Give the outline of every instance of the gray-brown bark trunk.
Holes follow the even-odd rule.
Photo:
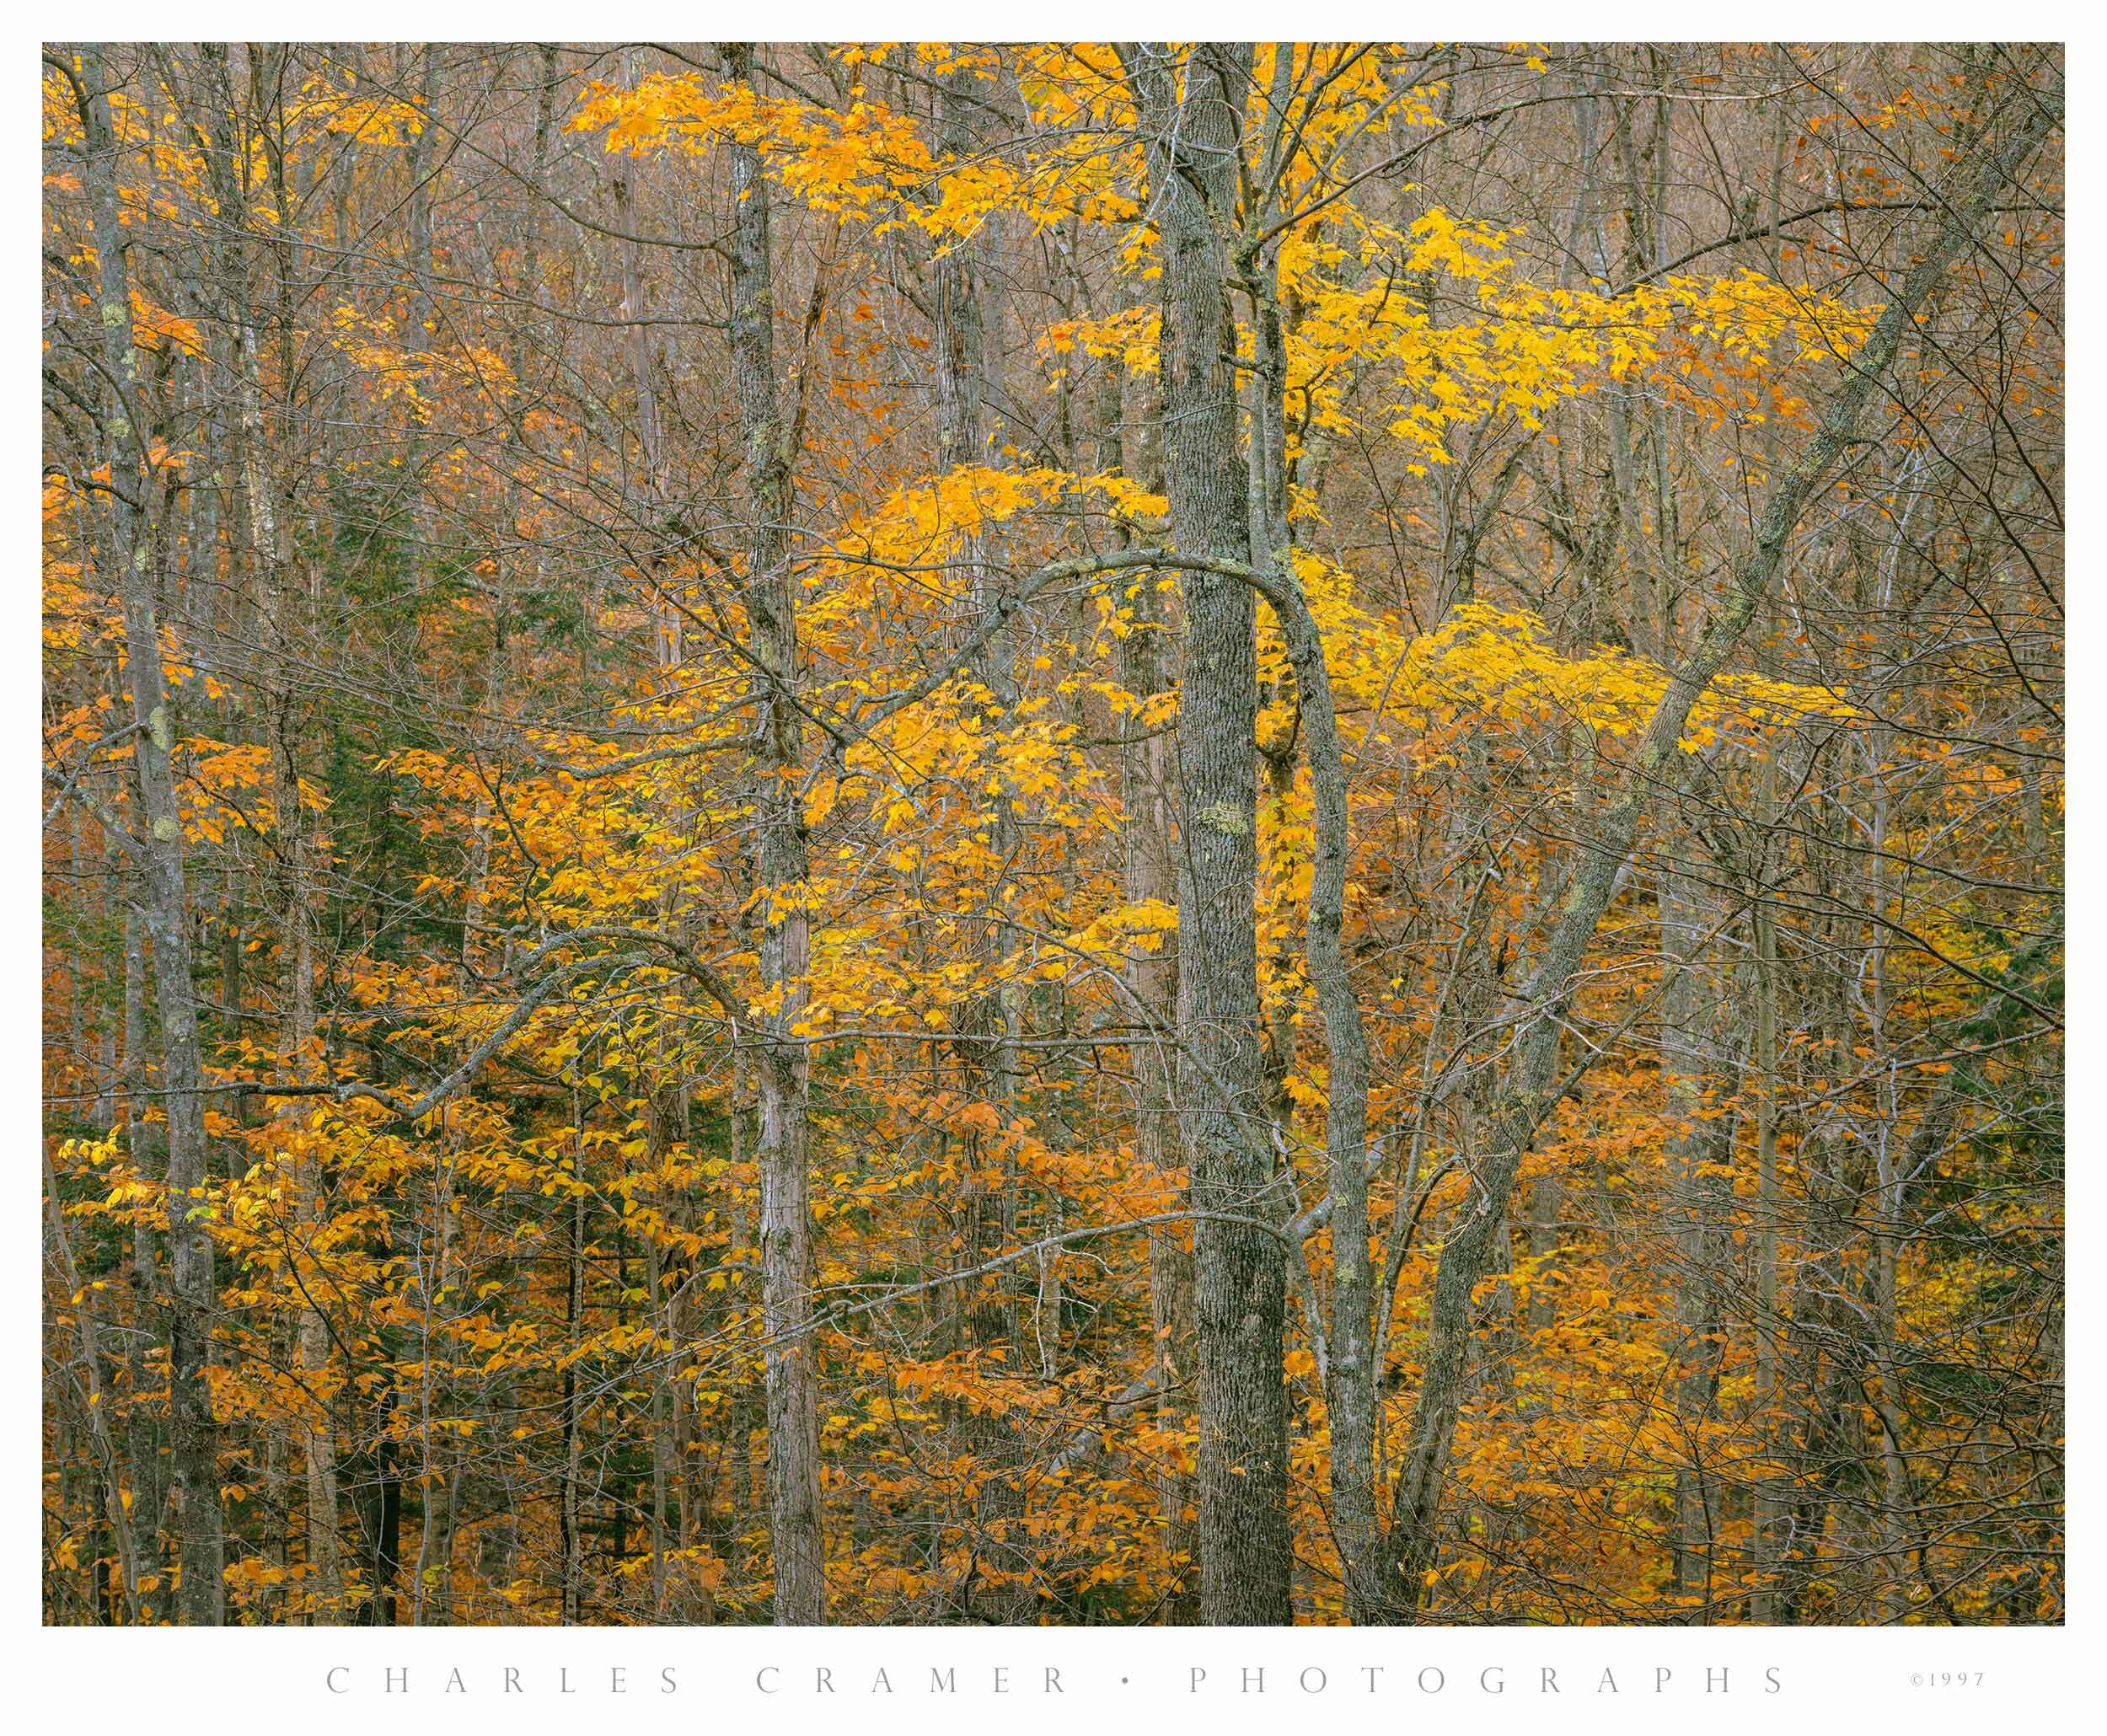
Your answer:
[[[1291,1621],[1292,1551],[1287,1503],[1287,1406],[1282,1362],[1287,1277],[1282,1246],[1269,1225],[1279,1214],[1265,1111],[1256,940],[1256,659],[1253,593],[1247,582],[1217,573],[1188,574],[1179,725],[1178,1112],[1189,1160],[1193,1206],[1200,1414],[1198,1481],[1202,1621],[1213,1625],[1284,1625]],[[1168,50],[1155,44],[1129,56],[1150,136],[1151,201],[1161,239],[1163,444],[1174,543],[1181,554],[1247,563],[1251,539],[1224,233],[1232,222],[1251,50],[1247,44],[1196,45],[1182,78]]]
[[[792,503],[791,435],[779,411],[773,354],[774,287],[769,248],[769,192],[756,149],[740,144],[732,148],[735,207],[732,347],[747,464],[748,510],[746,597],[761,713],[756,799],[757,865],[762,908],[761,973],[765,986],[781,994],[780,1008],[765,1019],[757,1058],[761,1125],[756,1157],[760,1172],[770,1528],[775,1555],[775,1621],[780,1625],[813,1625],[826,1620],[823,1512],[818,1462],[817,1342],[812,1329],[813,1257],[809,1192],[809,1069],[807,1046],[791,1033],[803,1008],[809,951],[808,919],[801,900],[807,855],[799,785],[802,736],[796,702],[799,631],[786,528]],[[754,55],[750,46],[726,45],[724,63],[732,79],[750,83]]]
[[[105,370],[118,394],[109,421],[113,495],[110,563],[121,603],[134,725],[134,760],[144,835],[138,841],[144,910],[161,1027],[167,1154],[171,1467],[180,1517],[181,1583],[179,1609],[185,1625],[217,1625],[223,1618],[223,1534],[209,1369],[215,1293],[213,1247],[208,1233],[201,1049],[193,982],[183,837],[173,771],[174,726],[164,676],[149,515],[155,479],[147,455],[153,409],[133,341],[127,236],[120,221],[115,141],[110,127],[105,66],[97,47],[80,55],[84,171],[97,244]]]

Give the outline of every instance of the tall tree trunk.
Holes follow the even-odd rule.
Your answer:
[[[1751,1599],[1750,1618],[1759,1624],[1770,1621],[1775,1607],[1772,1584],[1776,1549],[1777,1480],[1767,1466],[1777,1450],[1780,1323],[1777,1314],[1780,1191],[1777,1158],[1778,1056],[1777,1052],[1778,958],[1774,916],[1764,886],[1757,885],[1754,900],[1756,1022],[1753,1064],[1757,1141],[1756,1401],[1759,1433],[1757,1455],[1767,1465],[1759,1475],[1752,1502],[1750,1564],[1757,1588]],[[1761,780],[1757,818],[1767,826],[1772,821],[1772,775],[1767,763]]]
[[[1343,950],[1344,896],[1351,843],[1347,776],[1322,639],[1293,568],[1288,515],[1285,399],[1288,362],[1274,252],[1245,257],[1240,272],[1252,298],[1256,345],[1252,528],[1259,587],[1273,604],[1295,675],[1311,782],[1315,850],[1305,941],[1310,977],[1323,1022],[1327,1056],[1327,1181],[1331,1254],[1330,1313],[1318,1352],[1328,1412],[1333,1530],[1345,1570],[1347,1610],[1356,1623],[1378,1620],[1386,1602],[1383,1542],[1375,1478],[1379,1406],[1378,1365],[1374,1352],[1368,1197],[1368,1053],[1365,1033]],[[1285,116],[1284,75],[1274,108]],[[1288,1257],[1304,1258],[1298,1244]]]
[[[239,165],[246,163],[224,45],[202,46],[212,117],[209,171],[222,212],[239,214],[220,234],[217,270],[224,300],[244,520],[237,528],[237,549],[245,544],[260,652],[255,673],[264,701],[264,734],[271,768],[281,931],[282,1037],[290,1076],[304,1080],[314,1077],[308,1051],[315,1032],[314,921],[306,868],[305,812],[299,780],[297,672],[306,587],[294,581],[290,499],[281,501],[266,463],[268,442],[259,367],[262,332],[253,303],[246,215],[251,199]],[[319,1302],[328,1289],[316,1269],[305,1280],[297,1331],[296,1369],[309,1407],[299,1427],[305,1468],[308,1582],[314,1617],[327,1621],[337,1615],[342,1593],[333,1407],[327,1390],[330,1337]],[[303,1153],[294,1165],[296,1207],[310,1262],[315,1238],[326,1219],[319,1164]],[[293,376],[289,264],[282,244],[275,249],[281,372],[288,419]],[[276,1112],[293,1141],[307,1112],[301,1099],[287,1099]]]
[[[172,770],[173,725],[164,677],[150,514],[156,480],[147,451],[153,409],[133,340],[127,235],[120,217],[115,139],[110,126],[107,74],[99,47],[82,51],[78,94],[85,138],[83,168],[97,244],[104,367],[118,397],[110,418],[111,493],[110,564],[121,602],[132,705],[134,760],[145,833],[137,842],[161,1030],[166,1122],[172,1475],[180,1515],[181,1618],[185,1626],[217,1625],[223,1618],[223,1530],[209,1369],[215,1294],[213,1248],[206,1224],[206,1137],[182,830]]]
[[[769,190],[754,147],[737,143],[732,150],[736,220],[732,254],[732,354],[747,464],[746,599],[761,716],[755,804],[763,983],[781,995],[779,1008],[764,1020],[757,1069],[762,1117],[757,1157],[760,1172],[770,1515],[775,1575],[775,1619],[780,1626],[822,1623],[827,1605],[818,1450],[817,1343],[812,1330],[814,1263],[809,1191],[809,1062],[807,1044],[793,1032],[805,1005],[810,931],[802,896],[807,854],[799,781],[802,734],[796,692],[798,673],[797,588],[788,556],[794,435],[779,413],[773,352],[774,289],[769,246]],[[730,79],[751,84],[754,56],[751,45],[726,44],[722,58]]]
[[[566,1240],[566,1320],[569,1353],[563,1372],[561,1408],[564,1467],[559,1514],[561,1551],[560,1610],[563,1625],[577,1626],[583,1615],[583,1542],[582,1527],[582,1494],[581,1491],[582,1414],[578,1375],[578,1350],[584,1334],[585,1241],[586,1194],[581,1190],[572,1199]],[[574,1156],[579,1173],[583,1169],[582,1115],[574,1094]]]
[[[1689,833],[1665,824],[1658,897],[1663,972],[1669,977],[1661,998],[1659,1060],[1669,1134],[1665,1145],[1665,1209],[1675,1251],[1672,1267],[1677,1332],[1674,1389],[1678,1446],[1688,1457],[1675,1468],[1670,1540],[1675,1595],[1684,1605],[1683,1619],[1706,1624],[1711,1621],[1718,1494],[1707,1469],[1705,1437],[1719,1384],[1724,1321],[1726,1237],[1734,1209],[1730,1188],[1722,1187],[1722,1166],[1730,1155],[1733,1123],[1717,1101],[1728,1093],[1728,993],[1712,961],[1713,909],[1700,879],[1675,858]]]
[[[126,1272],[132,1330],[126,1336],[126,1381],[129,1406],[128,1441],[137,1575],[160,1579],[164,1559],[161,1532],[166,1489],[162,1460],[163,1432],[158,1418],[141,1398],[149,1387],[148,1349],[155,1324],[156,1259],[153,1233],[143,1219],[133,1226],[131,1257]],[[149,1100],[147,931],[139,901],[129,898],[126,903],[123,1050],[121,1104],[128,1153],[142,1177],[160,1155],[154,1129],[142,1116]],[[153,1604],[142,1604],[142,1620],[153,1615]]]
[[[1253,592],[1240,578],[1196,571],[1188,576],[1179,731],[1178,1110],[1189,1157],[1195,1235],[1200,1418],[1198,1481],[1202,1621],[1212,1625],[1285,1625],[1291,1621],[1292,1551],[1287,1501],[1287,1405],[1282,1361],[1286,1282],[1273,1159],[1266,1130],[1256,934],[1256,658]],[[1247,465],[1240,445],[1235,330],[1228,305],[1226,231],[1232,225],[1251,51],[1248,45],[1197,44],[1182,72],[1167,44],[1128,53],[1150,137],[1150,188],[1161,238],[1163,444],[1174,543],[1181,554],[1247,564],[1250,552]]]

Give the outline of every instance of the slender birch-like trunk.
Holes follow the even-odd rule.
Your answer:
[[[108,420],[112,485],[109,561],[121,602],[132,706],[134,762],[145,835],[137,841],[143,883],[142,901],[160,1015],[167,1145],[169,1359],[172,1476],[179,1510],[182,1581],[178,1607],[185,1626],[216,1626],[223,1620],[223,1529],[209,1369],[215,1297],[213,1248],[206,1226],[206,1144],[201,1093],[202,1067],[195,995],[182,828],[172,766],[174,731],[163,668],[150,513],[156,479],[148,455],[153,409],[133,340],[127,233],[121,222],[105,65],[99,46],[82,50],[77,94],[84,131],[83,170],[97,244],[104,370],[117,394]]]

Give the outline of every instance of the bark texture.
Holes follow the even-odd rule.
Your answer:
[[[1279,1625],[1289,1621],[1292,1557],[1286,1492],[1287,1401],[1282,1369],[1286,1277],[1282,1246],[1269,1222],[1279,1215],[1276,1171],[1265,1117],[1256,929],[1257,683],[1253,592],[1246,581],[1197,571],[1188,576],[1178,739],[1179,1107],[1195,1210],[1197,1337],[1201,1390],[1198,1484],[1202,1621],[1213,1625]],[[1163,447],[1174,545],[1182,555],[1249,561],[1248,470],[1242,449],[1227,267],[1251,51],[1247,45],[1198,44],[1180,73],[1165,47],[1142,48],[1131,56],[1150,134],[1151,196],[1161,238]]]
[[[181,822],[171,763],[174,729],[163,670],[151,507],[157,480],[148,455],[153,413],[133,337],[127,238],[120,219],[115,160],[102,52],[93,47],[81,53],[78,94],[85,136],[83,165],[99,255],[103,364],[121,392],[109,426],[115,588],[121,598],[132,710],[134,767],[144,834],[137,843],[162,1041],[162,1085],[166,1095],[171,1473],[180,1525],[180,1618],[185,1626],[217,1625],[222,1619],[224,1543],[209,1370],[215,1291],[212,1245],[205,1224],[206,1144],[201,1091],[202,1081]]]
[[[806,1044],[791,1033],[803,1006],[809,955],[808,919],[801,903],[807,854],[798,774],[802,766],[796,581],[789,562],[792,437],[779,410],[773,343],[775,293],[769,244],[769,190],[755,149],[739,144],[732,150],[736,220],[732,249],[732,351],[747,465],[746,600],[756,672],[760,770],[755,790],[757,876],[762,903],[761,971],[765,986],[780,995],[780,1007],[763,1020],[757,1067],[762,1123],[756,1158],[760,1171],[770,1530],[775,1553],[775,1619],[779,1625],[817,1625],[827,1615],[815,1353],[811,1338],[813,1266],[809,1150],[810,1064]],[[754,66],[751,46],[726,46],[725,70],[735,82],[751,83]]]

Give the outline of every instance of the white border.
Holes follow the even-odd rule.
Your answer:
[[[13,1723],[29,1729],[120,1725],[142,1714],[158,1735],[287,1717],[305,1730],[562,1728],[639,1718],[662,1726],[936,1731],[995,1725],[1021,1732],[1182,1718],[1230,1732],[1323,1722],[1339,1731],[1473,1728],[1769,1730],[1890,1713],[1913,1733],[1984,1730],[1987,1720],[2027,1718],[2045,1731],[2078,1728],[2103,1632],[2092,1584],[2098,1396],[2089,1359],[2072,1357],[2072,1538],[2079,1562],[2063,1629],[977,1630],[973,1629],[305,1631],[40,1630],[39,1593],[40,1230],[32,1200],[40,1042],[38,685],[37,391],[30,378],[39,280],[27,255],[41,232],[26,135],[14,172],[0,181],[0,229],[12,253],[5,453],[20,572],[0,640],[8,814],[29,817],[0,861],[0,1064],[21,1132],[12,1149],[5,1351],[10,1425],[0,1449],[0,1559],[13,1667],[4,1678]],[[1341,38],[1452,24],[1473,40],[1681,40],[1737,29],[1784,40],[1979,38],[1993,24],[2013,38],[2067,40],[2081,94],[2067,153],[2086,210],[2093,137],[2083,93],[2099,32],[2078,7],[2057,3],[1988,13],[1979,4],[1772,5],[1757,13],[1693,14],[1686,4],[1408,8],[1338,0],[1319,12],[1250,3],[1111,5],[1075,0],[1051,13],[1069,35],[1277,36],[1283,21]],[[362,4],[338,15],[249,3],[151,7],[129,0],[10,22],[28,51],[35,28],[76,38],[271,38],[332,30],[367,38],[684,40],[763,23],[771,40],[1021,38],[1034,34],[1030,12],[951,1],[906,7],[781,0],[763,11],[653,3],[582,14],[575,4]],[[2097,1304],[2099,1067],[2071,1066],[2071,1346],[2089,1345]],[[2086,683],[2072,683],[2069,731],[2078,769],[2068,849],[2079,868],[2100,861],[2092,795],[2099,730]],[[2097,461],[2088,315],[2071,353],[2072,473]],[[2072,586],[2073,670],[2106,651],[2087,581]],[[2092,968],[2099,908],[2076,897],[2072,954]],[[2095,1029],[2094,978],[2079,974],[2069,998],[2082,1044]],[[39,128],[27,51],[18,56],[16,127]],[[2097,538],[2081,510],[2067,565],[2081,576]],[[2103,496],[2096,474],[2068,491],[2081,506]],[[955,1671],[956,1694],[931,1693],[930,1670]],[[2073,304],[2098,308],[2082,262]],[[1983,1677],[1981,1686],[1937,1685],[1941,1674]],[[1242,1691],[1244,1670],[1263,1670],[1264,1691]],[[2089,228],[2081,221],[2073,256],[2090,259]],[[1063,1693],[1043,1692],[1047,1669],[1060,1673]],[[872,1692],[882,1668],[893,1693]]]

